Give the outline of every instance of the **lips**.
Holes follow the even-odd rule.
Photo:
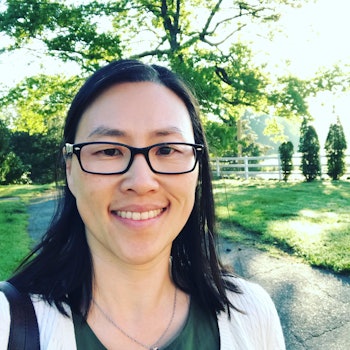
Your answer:
[[[119,217],[137,221],[146,220],[154,218],[158,216],[162,211],[163,213],[163,209],[155,209],[157,210],[153,210],[141,212],[125,211],[120,210],[113,212]]]

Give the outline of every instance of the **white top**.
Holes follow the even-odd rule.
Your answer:
[[[234,279],[234,283],[240,287],[244,294],[229,293],[230,298],[234,306],[243,311],[244,315],[234,310],[231,311],[231,318],[229,321],[227,313],[221,312],[218,316],[218,323],[220,335],[220,350],[285,350],[284,340],[280,321],[275,307],[270,297],[264,289],[258,285],[241,279]],[[37,316],[40,333],[40,342],[42,350],[76,350],[76,345],[72,318],[63,316],[55,307],[33,296],[32,299]],[[7,350],[10,325],[9,305],[5,296],[0,291],[0,350]],[[69,307],[67,307],[67,312],[71,315]]]

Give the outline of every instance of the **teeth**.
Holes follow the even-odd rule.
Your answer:
[[[153,210],[145,212],[141,212],[121,211],[117,211],[116,214],[121,217],[124,218],[131,219],[137,221],[150,219],[155,217],[159,215],[162,211],[162,209],[156,209],[158,210]]]

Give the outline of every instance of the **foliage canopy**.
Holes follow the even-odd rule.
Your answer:
[[[246,107],[261,112],[267,112],[272,105],[278,114],[284,116],[308,114],[305,98],[310,92],[309,85],[293,77],[282,77],[275,81],[260,67],[252,64],[252,53],[248,47],[239,41],[238,34],[249,25],[258,24],[267,28],[268,24],[277,21],[279,16],[276,6],[298,6],[305,2],[285,0],[239,1],[212,0],[204,2],[197,0],[165,0],[151,1],[141,0],[99,1],[84,1],[78,2],[47,0],[6,0],[6,10],[0,13],[0,31],[11,37],[11,43],[1,50],[14,50],[28,45],[33,42],[40,42],[46,53],[61,60],[77,62],[85,74],[110,61],[122,58],[134,58],[160,62],[167,65],[184,76],[195,88],[204,110],[207,114],[214,114],[225,122],[233,118],[239,118]]]
[[[250,27],[257,26],[260,35],[270,36],[272,27],[280,16],[278,9],[288,6],[299,7],[308,0],[208,0],[204,2],[199,0],[120,0],[116,1],[100,0],[23,0],[6,0],[0,10],[0,32],[8,39],[0,47],[1,52],[38,47],[46,54],[60,61],[77,63],[81,70],[79,76],[71,78],[41,75],[28,78],[0,98],[3,119],[8,119],[11,126],[15,131],[26,132],[31,135],[56,135],[57,141],[60,136],[57,132],[62,124],[67,107],[81,81],[97,68],[115,59],[130,58],[166,65],[183,76],[196,92],[204,115],[209,118],[215,116],[221,123],[223,137],[230,141],[229,151],[239,150],[243,147],[257,151],[259,147],[251,140],[242,140],[240,119],[247,110],[262,114],[273,114],[284,117],[309,116],[306,98],[320,89],[332,89],[334,85],[324,84],[321,75],[314,80],[304,81],[291,76],[273,77],[266,71],[264,65],[253,64],[254,54],[240,36]],[[338,76],[336,71],[329,71],[329,77]],[[207,124],[211,129],[219,125]],[[244,145],[251,141],[253,145]]]

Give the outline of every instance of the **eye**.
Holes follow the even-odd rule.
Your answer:
[[[103,155],[112,157],[113,156],[118,156],[123,155],[122,151],[120,149],[114,148],[107,148],[109,149],[105,149],[100,151]]]
[[[91,148],[91,156],[101,158],[117,158],[124,157],[128,150],[123,148],[123,147],[107,145],[103,145],[105,146],[99,146],[95,149]]]
[[[167,146],[162,146],[158,148],[156,154],[159,155],[170,155],[177,150],[174,149],[174,148],[169,145],[165,145]]]

